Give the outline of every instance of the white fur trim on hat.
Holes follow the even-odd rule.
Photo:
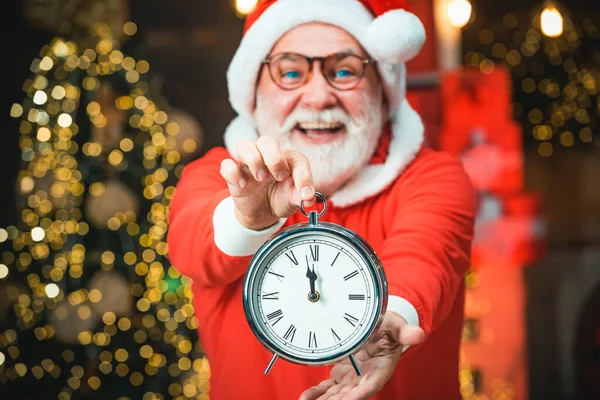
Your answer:
[[[378,61],[377,65],[382,79],[385,93],[392,111],[397,111],[405,95],[405,80],[403,64],[416,54],[424,42],[425,34],[423,26],[416,16],[403,10],[392,10],[376,18],[357,0],[278,0],[268,7],[246,32],[227,72],[229,98],[233,108],[239,115],[247,119],[252,119],[252,113],[255,103],[255,95],[256,83],[262,62],[268,55],[274,45],[286,32],[299,25],[311,22],[319,22],[331,24],[342,28],[354,36],[370,55]]]
[[[424,127],[420,117],[405,99],[395,114],[396,118],[391,124],[391,139],[385,164],[368,165],[363,168],[328,200],[340,207],[347,207],[373,196],[387,188],[404,170],[412,161],[422,146],[424,138]],[[225,132],[225,144],[230,155],[235,158],[237,143],[242,139],[256,140],[258,135],[254,122],[239,116],[230,123]]]

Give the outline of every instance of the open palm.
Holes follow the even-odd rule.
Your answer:
[[[404,345],[414,345],[419,343],[423,340],[424,334],[421,328],[408,325],[404,319],[395,313],[386,313],[381,327],[364,348],[355,355],[356,359],[363,375],[358,377],[348,358],[337,363],[331,370],[330,378],[302,393],[301,400],[364,400],[368,399],[379,391],[391,377],[401,356]]]

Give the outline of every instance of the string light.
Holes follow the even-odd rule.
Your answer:
[[[541,29],[544,35],[551,37],[556,37],[560,36],[563,32],[563,18],[560,12],[552,2],[547,2],[545,7],[541,14]]]
[[[53,298],[57,297],[60,292],[60,290],[56,284],[52,283],[46,286],[45,289],[44,289],[47,296],[52,299]]]
[[[472,7],[471,3],[467,0],[451,0],[448,4],[448,15],[451,25],[457,28],[461,28],[465,26],[469,21],[471,17]]]
[[[0,264],[0,279],[3,279],[7,277],[9,273],[8,267],[4,264]]]
[[[258,0],[235,0],[235,5],[236,11],[239,16],[245,16],[251,13],[255,8]]]
[[[517,120],[523,128],[525,144],[542,158],[561,156],[568,149],[579,148],[587,151],[590,146],[600,146],[600,135],[597,129],[600,113],[599,102],[600,69],[586,49],[593,47],[600,37],[597,14],[580,16],[579,20],[563,17],[554,4],[546,3],[545,8],[553,13],[538,15],[531,27],[530,14],[525,12],[519,14],[510,12],[500,17],[488,15],[475,32],[470,31],[464,37],[464,64],[485,71],[491,64],[509,70],[512,80],[513,118]],[[475,311],[481,301],[493,302],[484,288],[488,277],[483,274],[484,269],[493,266],[481,265],[481,271],[471,271],[466,275],[467,297],[465,309],[466,320],[463,330],[464,348],[461,353],[460,386],[463,399],[468,400],[517,398],[523,372],[514,371],[506,376],[496,376],[503,361],[487,357],[469,357],[481,350],[481,355],[490,348],[485,342],[495,335],[497,342],[503,332],[491,330],[489,320]],[[523,364],[515,351],[514,359],[507,361],[506,366]],[[521,337],[513,343],[514,348],[526,345]],[[485,385],[477,391],[477,378],[481,381],[483,376]],[[477,334],[478,324],[481,329],[480,336],[474,341],[470,339]],[[497,321],[501,315],[495,307],[496,316],[488,316]],[[482,289],[475,289],[473,282],[483,283]],[[482,90],[482,96],[475,94],[473,98],[485,98]],[[481,325],[472,321],[480,317]],[[560,36],[555,41],[545,39]]]
[[[112,398],[114,394],[100,395],[111,388],[104,383],[105,376],[116,375],[133,388],[133,398],[157,398],[146,383],[150,380],[160,393],[168,392],[178,399],[207,398],[210,367],[204,360],[197,337],[190,279],[177,273],[168,262],[166,239],[168,209],[176,181],[182,171],[181,161],[190,157],[199,147],[202,133],[198,125],[193,135],[188,132],[190,123],[159,109],[149,93],[148,74],[151,68],[147,61],[125,56],[107,24],[98,23],[81,43],[57,37],[40,51],[39,57],[31,65],[32,77],[24,84],[25,100],[11,107],[10,116],[20,120],[20,146],[24,165],[18,176],[20,220],[18,225],[0,229],[0,241],[12,246],[12,250],[1,253],[0,280],[0,344],[1,354],[0,383],[18,380],[39,379],[46,373],[58,380],[49,386],[64,387],[57,398],[68,398],[78,390],[97,391],[97,396]],[[63,344],[65,349],[57,360],[55,352],[37,361],[39,345],[54,349]],[[135,34],[137,27],[133,22],[126,22],[122,30],[127,35]],[[60,373],[59,364],[77,372],[66,378]],[[154,349],[149,357],[140,359],[141,347]],[[67,349],[74,346],[95,351],[73,352]],[[27,330],[32,333],[33,343],[27,340]],[[129,184],[142,186],[133,190]]]
[[[600,28],[593,18],[586,18],[581,25],[576,25],[570,20],[559,40],[544,41],[543,24],[543,18],[538,20],[539,25],[524,29],[514,14],[507,14],[503,20],[505,29],[515,30],[511,33],[494,33],[486,28],[478,32],[481,45],[472,45],[473,50],[466,52],[464,59],[465,64],[478,67],[483,70],[489,66],[490,62],[501,65],[511,71],[517,88],[515,95],[518,100],[513,105],[513,115],[517,118],[522,118],[524,129],[537,142],[532,143],[540,156],[546,158],[558,154],[558,149],[585,146],[600,146],[600,134],[592,130],[598,123],[600,72],[587,57],[586,53],[578,50],[588,42],[593,43],[600,38]],[[509,41],[495,42],[494,37],[509,37]],[[546,3],[547,7],[554,6],[550,3]]]

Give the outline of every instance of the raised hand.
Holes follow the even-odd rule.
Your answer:
[[[237,219],[244,226],[250,229],[259,230],[264,229],[276,223],[280,218],[289,217],[299,208],[302,199],[306,206],[311,206],[315,199],[315,191],[309,160],[300,152],[280,147],[279,142],[275,138],[268,136],[261,136],[255,142],[248,140],[241,140],[236,147],[237,162],[232,159],[225,159],[221,164],[220,174],[227,181],[234,204],[234,211]]]

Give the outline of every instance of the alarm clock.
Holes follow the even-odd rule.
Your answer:
[[[293,363],[305,365],[328,365],[348,357],[357,374],[361,376],[361,371],[353,355],[363,347],[376,332],[382,321],[386,310],[388,297],[387,282],[382,264],[375,252],[367,242],[356,233],[340,225],[318,220],[326,212],[327,202],[324,196],[317,192],[316,196],[323,202],[322,212],[312,211],[307,213],[301,200],[300,209],[309,221],[293,225],[275,234],[260,247],[252,258],[244,278],[243,293],[243,306],[248,323],[256,337],[273,355],[265,371],[267,375],[279,357]]]

